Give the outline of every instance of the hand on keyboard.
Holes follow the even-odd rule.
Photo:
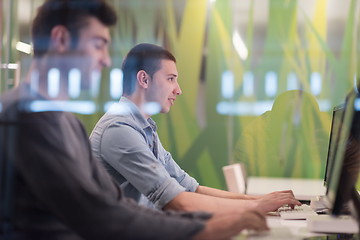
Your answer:
[[[299,206],[302,204],[297,200],[296,200],[292,191],[290,190],[286,190],[284,191],[279,191],[268,194],[259,197],[254,201],[258,201],[258,204],[257,209],[263,213],[267,213],[273,211],[275,211],[280,207],[284,205],[295,206]]]

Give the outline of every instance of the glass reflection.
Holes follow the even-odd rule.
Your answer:
[[[122,87],[123,79],[123,74],[121,69],[120,69],[115,68],[111,70],[110,75],[110,95],[112,99],[119,99],[121,96],[123,92],[123,85]]]
[[[59,95],[60,89],[60,73],[59,69],[53,68],[48,71],[48,95],[53,98],[55,98]]]
[[[69,73],[69,79],[68,92],[70,97],[73,98],[77,98],[80,96],[81,86],[81,73],[79,69],[71,69]]]

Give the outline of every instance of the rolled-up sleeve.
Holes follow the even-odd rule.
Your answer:
[[[161,143],[159,143],[159,150],[161,158],[163,158],[162,160],[167,172],[169,173],[172,178],[176,179],[176,180],[180,185],[184,187],[186,191],[191,192],[195,192],[199,185],[199,183],[192,177],[187,174],[176,162],[172,157],[173,156],[162,147]]]
[[[102,159],[110,165],[140,192],[146,196],[155,206],[157,208],[161,209],[163,207],[180,193],[187,190],[174,178],[170,175],[166,169],[151,151],[144,135],[132,127],[122,122],[115,122],[107,127],[102,135],[100,147],[100,154]]]

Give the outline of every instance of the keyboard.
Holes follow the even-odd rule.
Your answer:
[[[285,206],[279,208],[278,211],[279,214],[281,219],[287,220],[300,219],[306,219],[310,216],[314,216],[318,214],[308,205],[304,204],[300,205],[302,206],[295,206],[293,210],[291,207]]]

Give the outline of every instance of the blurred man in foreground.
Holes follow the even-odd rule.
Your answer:
[[[77,86],[77,90],[88,90],[93,80],[104,67],[108,67],[111,63],[108,51],[110,40],[109,27],[116,24],[116,16],[111,7],[101,0],[48,0],[40,7],[33,24],[34,61],[26,80],[17,87],[3,94],[0,98],[1,107],[0,120],[0,144],[1,176],[0,213],[1,226],[0,235],[5,239],[65,239],[69,240],[84,239],[225,239],[235,235],[245,228],[259,230],[267,229],[264,217],[256,211],[248,211],[241,215],[229,213],[213,215],[205,213],[173,213],[150,210],[139,206],[123,196],[121,191],[101,165],[92,156],[88,137],[81,123],[69,112],[74,111],[74,106],[68,97],[73,90],[69,86]]]

